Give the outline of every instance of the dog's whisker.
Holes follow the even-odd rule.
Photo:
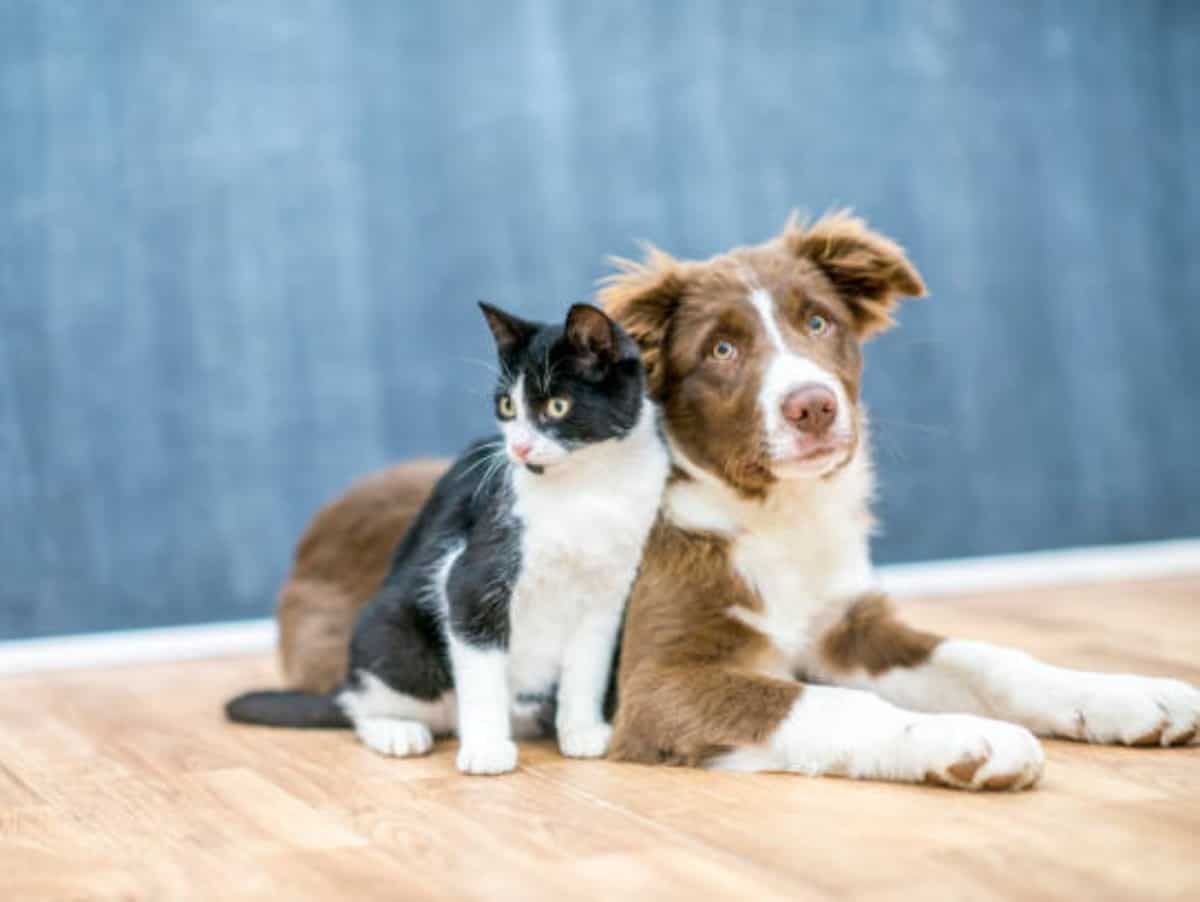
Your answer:
[[[895,419],[883,418],[872,416],[871,421],[872,425],[883,425],[889,427],[895,426],[927,432],[940,435],[950,435],[953,431],[950,427],[933,424],[920,423]]]

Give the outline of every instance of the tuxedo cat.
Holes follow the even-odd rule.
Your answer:
[[[353,726],[363,743],[384,754],[407,756],[429,752],[435,735],[457,732],[461,743],[456,764],[465,773],[494,774],[513,770],[518,758],[513,738],[555,730],[563,755],[594,758],[606,752],[610,734],[603,707],[625,602],[658,507],[670,464],[653,404],[647,399],[638,349],[628,335],[599,309],[583,304],[572,306],[563,325],[528,322],[481,303],[496,344],[500,366],[494,408],[501,436],[473,444],[444,476],[397,549],[389,577],[359,618],[351,645],[348,682],[329,696],[289,691],[253,692],[232,700],[225,709],[231,720],[280,726]]]

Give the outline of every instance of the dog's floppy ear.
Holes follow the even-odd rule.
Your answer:
[[[648,390],[651,398],[660,399],[665,380],[663,352],[668,326],[682,300],[686,282],[685,265],[653,246],[646,245],[646,260],[642,263],[621,258],[609,258],[619,271],[602,280],[598,298],[605,311],[617,321],[638,345],[646,372]]]
[[[826,276],[848,304],[855,319],[855,330],[861,338],[868,338],[893,326],[892,312],[900,297],[920,297],[926,293],[923,281],[898,244],[868,228],[864,221],[844,209],[824,216],[810,225],[800,222],[793,214],[780,238],[786,250],[815,264]]]

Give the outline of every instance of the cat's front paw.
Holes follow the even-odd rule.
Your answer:
[[[508,740],[501,741],[464,743],[460,746],[456,760],[457,767],[463,773],[477,775],[492,775],[512,772],[516,767],[518,752],[516,744]]]
[[[563,727],[558,730],[558,742],[561,753],[566,757],[579,758],[599,758],[606,754],[612,734],[612,728],[608,723],[598,723]]]
[[[1074,722],[1067,736],[1092,742],[1144,746],[1176,746],[1194,742],[1200,729],[1200,690],[1179,680],[1128,675],[1094,675],[1073,689],[1071,703],[1074,713]]]

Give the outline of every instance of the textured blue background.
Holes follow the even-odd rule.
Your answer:
[[[607,253],[634,253],[633,239],[651,238],[680,255],[704,255],[771,235],[791,208],[850,204],[908,246],[933,295],[903,312],[903,328],[874,344],[867,369],[883,483],[881,560],[908,560],[1200,534],[1200,177],[1200,5],[1193,3],[770,2],[484,3],[0,0],[0,637],[264,615],[307,515],[355,476],[404,455],[454,451],[491,422],[484,394],[489,343],[472,301],[483,296],[546,317],[587,296]]]

